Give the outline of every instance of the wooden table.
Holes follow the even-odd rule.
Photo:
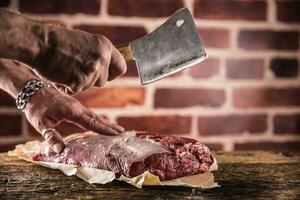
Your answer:
[[[215,155],[219,163],[219,169],[215,174],[215,179],[222,186],[211,189],[197,189],[181,187],[145,187],[142,189],[138,189],[125,183],[117,181],[104,185],[91,185],[74,176],[69,177],[56,170],[49,169],[26,162],[14,157],[10,157],[5,154],[0,154],[0,199],[70,199],[101,199],[105,200],[120,199],[202,199],[281,199],[285,198],[290,199],[300,199],[300,153],[282,153],[260,152],[239,152],[227,153],[217,152]]]

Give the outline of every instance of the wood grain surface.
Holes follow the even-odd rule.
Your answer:
[[[56,170],[49,169],[26,162],[14,157],[10,157],[5,154],[0,154],[0,199],[107,199],[111,200],[116,199],[207,199],[300,199],[300,153],[283,153],[261,152],[237,152],[227,153],[217,152],[215,155],[219,163],[219,170],[215,172],[215,180],[222,186],[211,189],[199,189],[180,187],[167,187],[149,186],[142,189],[138,189],[123,182],[117,181],[104,185],[99,185],[89,184],[74,176],[69,177]]]

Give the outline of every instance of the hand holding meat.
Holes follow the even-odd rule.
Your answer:
[[[109,135],[116,135],[124,131],[123,128],[110,122],[104,118],[97,115],[88,109],[84,107],[81,103],[72,97],[66,95],[60,92],[53,88],[49,88],[45,87],[32,97],[30,103],[26,106],[25,113],[28,120],[42,135],[48,143],[56,152],[62,152],[64,145],[61,135],[53,127],[64,121],[67,121],[78,125],[88,130],[92,130],[99,133]],[[50,131],[44,131],[48,129]]]
[[[72,97],[61,92],[52,87],[42,87],[35,94],[31,96],[23,111],[24,111],[28,120],[43,136],[50,145],[56,152],[60,152],[64,146],[61,135],[54,129],[56,125],[63,121],[68,121],[83,127],[83,128],[104,134],[111,135],[117,134],[123,131],[123,128],[109,122],[105,119],[97,115],[85,107],[78,101]],[[0,87],[16,98],[19,92],[29,80],[38,79],[38,78],[26,65],[19,62],[7,59],[0,59]]]

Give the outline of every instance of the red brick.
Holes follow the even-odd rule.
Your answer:
[[[230,36],[229,31],[225,29],[209,28],[199,28],[198,30],[201,38],[205,47],[214,48],[228,48],[230,45]]]
[[[197,106],[202,105],[200,106],[215,107],[219,107],[224,103],[225,99],[225,93],[223,90],[219,89],[191,89],[193,88],[188,89],[184,88],[186,89],[157,89],[155,93],[155,103],[154,103],[156,108],[164,107],[167,108],[175,108],[186,107]]]
[[[0,107],[14,107],[16,106],[14,98],[12,97],[7,93],[0,89]]]
[[[274,133],[277,134],[300,134],[300,114],[294,114],[290,115],[276,115],[273,120],[274,126]]]
[[[167,17],[174,13],[176,10],[184,6],[182,1],[180,0],[150,0],[152,1],[146,0],[109,0],[108,3],[108,13],[112,15],[125,16],[130,16],[151,17]]]
[[[245,108],[254,107],[267,107],[290,106],[300,106],[300,88],[293,87],[287,88],[264,88],[258,87],[260,88],[242,88],[234,89],[233,94],[233,103],[235,107]]]
[[[265,131],[267,127],[267,119],[266,115],[227,115],[225,116],[207,116],[199,117],[198,120],[198,131],[200,135],[208,136],[209,135],[228,135],[241,133],[245,132],[254,133],[260,133]]]
[[[143,88],[105,88],[101,89],[97,88],[92,88],[76,95],[76,98],[86,106],[89,107],[98,108],[102,108],[123,107],[133,105],[143,105],[145,96],[145,92]]]
[[[22,116],[17,114],[16,115],[12,114],[0,114],[0,136],[16,136],[21,134],[22,130]]]
[[[191,125],[191,117],[183,116],[138,116],[134,117],[120,117],[117,119],[117,123],[122,126],[127,130],[137,130],[155,132],[161,134],[185,134],[190,133]]]
[[[215,58],[209,58],[198,64],[189,69],[189,73],[191,77],[198,79],[202,79],[209,78],[213,76],[218,74],[220,70],[220,63],[219,59]]]
[[[265,20],[267,13],[267,5],[265,1],[244,1],[230,0],[222,1],[202,0],[195,0],[195,10],[194,15],[199,18],[206,19],[218,19],[241,20]]]
[[[295,31],[281,31],[261,30],[242,30],[239,34],[238,39],[238,43],[239,47],[243,49],[254,50],[297,50],[299,46],[299,32]]]
[[[276,58],[271,60],[270,68],[276,77],[282,78],[293,77],[297,77],[299,69],[298,68],[298,61],[296,58],[294,59]]]
[[[226,65],[227,73],[226,71],[227,77],[227,78],[232,79],[262,79],[264,75],[264,61],[259,59],[246,59],[242,60],[236,59],[230,59],[226,61]]]
[[[299,0],[289,1],[278,1],[278,0],[276,1],[277,7],[277,19],[280,21],[286,22],[290,22],[299,23],[300,21],[300,4]]]
[[[0,7],[6,7],[10,5],[10,0],[1,0],[0,3]]]
[[[293,151],[300,151],[300,142],[295,141],[289,142],[273,142],[269,141],[271,142],[253,142],[239,143],[235,144],[234,150],[256,150],[273,151],[281,152],[288,151],[286,152]]]
[[[124,26],[107,26],[87,25],[79,25],[74,27],[74,28],[86,31],[92,33],[101,34],[105,36],[111,40],[113,44],[118,45],[131,42],[131,41],[147,34],[146,30],[142,27]]]
[[[19,8],[21,12],[31,13],[38,14],[62,14],[60,13],[69,14],[75,14],[80,13],[96,15],[99,14],[100,10],[100,1],[98,0],[68,0],[64,1],[60,0],[42,0],[44,1],[36,0],[20,0],[19,4]]]

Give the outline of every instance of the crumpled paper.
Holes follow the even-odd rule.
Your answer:
[[[16,146],[15,150],[8,152],[8,156],[16,156],[24,160],[53,169],[57,169],[61,171],[68,176],[76,175],[80,178],[89,183],[105,184],[110,182],[115,179],[126,182],[138,188],[142,188],[143,185],[172,186],[182,186],[191,187],[206,188],[210,188],[218,186],[218,184],[214,182],[214,177],[212,171],[217,170],[217,163],[215,159],[213,163],[208,171],[204,173],[190,176],[183,177],[176,179],[165,181],[160,181],[158,176],[156,176],[147,171],[142,174],[138,176],[133,178],[129,178],[122,175],[118,178],[116,177],[114,172],[111,171],[74,165],[65,164],[49,162],[33,161],[32,156],[41,151],[48,145],[44,142],[42,142],[35,140],[37,141],[32,141],[22,144]]]

